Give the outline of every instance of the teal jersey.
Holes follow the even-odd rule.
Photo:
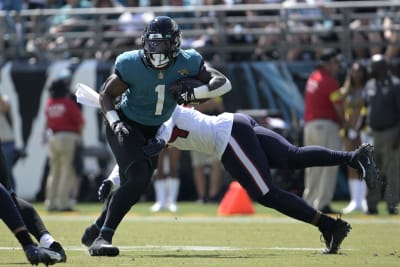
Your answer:
[[[180,51],[174,63],[164,70],[159,70],[152,68],[145,62],[143,50],[135,50],[122,53],[116,58],[115,69],[119,76],[129,87],[127,91],[123,94],[121,102],[121,109],[126,116],[131,120],[144,125],[153,126],[160,125],[170,118],[177,104],[171,93],[166,89],[175,81],[185,77],[198,76],[203,59],[201,55],[196,51],[192,49]]]

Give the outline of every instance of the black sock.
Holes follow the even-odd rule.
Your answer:
[[[110,243],[112,243],[112,240],[114,233],[115,230],[110,228],[106,227],[103,226],[101,230],[100,231],[100,237],[102,237],[102,238]]]
[[[22,230],[15,234],[16,237],[22,246],[23,247],[27,246],[28,245],[34,245],[34,243],[27,230]]]
[[[39,241],[41,236],[47,233],[49,233],[42,220],[38,213],[30,203],[18,197],[13,198],[15,199],[16,204],[20,211],[22,217],[29,232]]]

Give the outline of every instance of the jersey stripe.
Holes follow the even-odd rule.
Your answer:
[[[264,196],[269,190],[269,189],[267,185],[259,172],[252,162],[247,156],[235,139],[235,138],[231,137],[229,141],[229,145],[233,148],[232,149],[239,159],[242,164],[246,169],[250,175],[253,180],[256,184]]]

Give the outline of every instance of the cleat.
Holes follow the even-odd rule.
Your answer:
[[[167,208],[162,204],[159,202],[157,202],[151,206],[150,211],[153,212],[159,212]]]
[[[62,260],[62,256],[58,253],[54,251],[47,249],[43,247],[38,247],[34,245],[29,245],[25,247],[24,246],[24,250],[27,258],[29,262],[33,265],[37,265],[40,263],[42,263],[46,265],[52,265]]]
[[[49,246],[49,248],[48,249],[55,252],[59,253],[61,256],[61,260],[58,262],[66,262],[67,258],[66,254],[62,246],[59,242],[55,241]]]
[[[86,247],[90,247],[94,241],[98,236],[100,232],[96,225],[91,225],[85,229],[85,231],[81,238],[81,243],[85,245]]]
[[[170,212],[175,213],[177,212],[178,208],[176,204],[172,203],[171,203],[167,205],[167,208]]]
[[[325,254],[337,254],[341,244],[344,239],[348,234],[352,228],[351,227],[349,223],[340,219],[336,219],[332,230],[331,231],[323,232],[322,233],[323,238],[325,242],[326,248],[323,252]]]
[[[376,165],[373,156],[374,148],[372,145],[364,143],[355,151],[355,156],[350,165],[351,166],[357,169],[360,179],[364,179],[369,189],[374,189],[376,186],[380,175],[379,170]]]
[[[98,237],[89,248],[89,254],[92,256],[106,256],[113,257],[119,255],[119,251],[118,247],[113,246],[112,244],[105,240],[101,237]]]

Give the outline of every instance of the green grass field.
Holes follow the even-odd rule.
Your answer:
[[[325,255],[321,253],[324,245],[320,240],[320,233],[315,227],[295,221],[268,209],[255,204],[255,215],[222,217],[217,215],[217,205],[199,205],[195,203],[181,202],[177,215],[166,212],[154,214],[147,211],[152,203],[140,203],[134,207],[121,224],[114,238],[114,244],[120,247],[120,255],[116,257],[91,257],[84,246],[80,244],[80,238],[86,226],[93,222],[101,208],[101,204],[81,204],[77,206],[78,211],[70,213],[47,213],[41,204],[35,204],[52,234],[64,245],[68,258],[68,262],[59,266],[83,266],[87,267],[118,266],[153,266],[157,267],[180,266],[230,266],[248,266],[252,267],[265,266],[375,266],[400,266],[400,216],[388,216],[382,204],[380,208],[380,216],[369,216],[359,213],[342,216],[352,224],[353,229],[343,243],[339,255]],[[17,241],[2,223],[0,229],[0,266],[29,266]],[[345,202],[335,202],[333,207],[338,210],[344,207]]]

